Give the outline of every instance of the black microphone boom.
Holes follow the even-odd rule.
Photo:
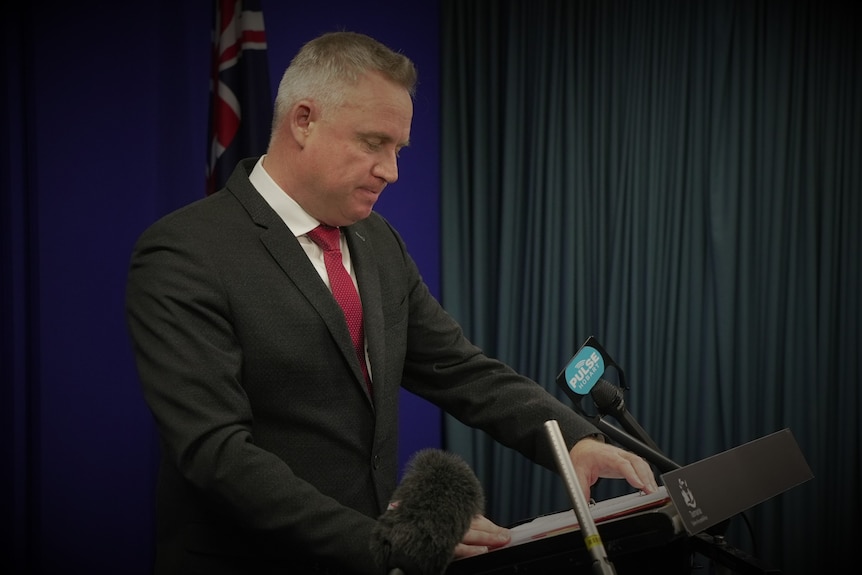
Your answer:
[[[591,418],[592,423],[602,432],[617,443],[643,458],[650,463],[656,466],[662,474],[671,471],[681,468],[680,465],[667,457],[660,451],[652,448],[638,439],[611,424],[600,415]]]
[[[372,532],[371,549],[378,563],[389,573],[402,573],[408,575],[442,575],[453,557],[454,549],[467,532],[474,517],[482,513],[484,508],[484,495],[480,482],[468,464],[457,455],[437,449],[425,449],[418,452],[408,461],[403,479],[393,493],[393,502],[381,516]]]
[[[629,434],[633,436],[656,451],[660,451],[660,449],[646,432],[626,409],[621,388],[604,379],[600,379],[589,392],[597,409],[603,415],[609,415],[615,418]]]
[[[627,389],[623,371],[597,341],[594,336],[590,336],[557,376],[556,382],[570,398],[577,413],[592,420],[599,429],[613,440],[639,455],[657,467],[664,473],[681,467],[665,456],[648,434],[626,409],[622,395],[623,389]],[[590,416],[581,405],[583,398],[588,395],[592,398],[600,415]],[[609,369],[615,370],[620,380],[620,386],[615,385],[602,377]],[[614,417],[626,431],[621,430],[603,419],[607,415]]]
[[[679,464],[669,459],[627,410],[622,395],[622,389],[604,379],[599,379],[591,389],[590,394],[599,413],[605,416],[609,415],[615,418],[628,433],[624,433],[598,417],[594,421],[598,428],[614,440],[641,456],[664,472],[680,468]]]

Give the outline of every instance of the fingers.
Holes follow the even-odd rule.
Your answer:
[[[490,550],[488,546],[470,545],[463,543],[459,543],[455,548],[453,556],[455,558],[462,558],[469,557],[486,553]]]
[[[611,445],[592,439],[583,439],[575,444],[570,453],[574,468],[585,497],[590,498],[590,488],[600,477],[625,479],[632,486],[647,493],[653,493],[658,489],[654,474],[648,462],[639,456],[616,446]]]
[[[655,492],[658,488],[655,476],[650,465],[642,458],[632,453],[623,451],[625,455],[629,460],[631,465],[632,471],[631,475],[626,475],[625,478],[631,485],[649,494]]]
[[[581,489],[583,493],[586,500],[590,499],[591,490],[591,486],[584,480],[579,477],[578,481],[579,481]]]
[[[621,463],[619,467],[620,477],[624,479],[633,487],[648,494],[655,492],[657,489],[657,485],[651,469],[647,463],[637,456],[629,455],[623,455],[621,458]]]
[[[497,525],[482,515],[477,515],[473,520],[469,529],[460,543],[455,547],[454,557],[467,557],[485,553],[494,548],[500,547],[510,542],[511,536],[508,529]]]

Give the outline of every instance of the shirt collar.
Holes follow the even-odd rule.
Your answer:
[[[263,166],[264,155],[258,160],[249,176],[250,181],[264,199],[279,216],[293,233],[297,237],[302,236],[319,225],[318,221],[303,210],[299,204],[294,200],[272,179]]]

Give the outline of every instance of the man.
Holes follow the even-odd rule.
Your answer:
[[[586,490],[600,477],[621,478],[650,493],[657,485],[646,461],[597,439],[598,431],[540,387],[476,348],[430,294],[398,233],[372,208],[385,187],[398,179],[397,155],[409,143],[416,72],[411,61],[364,35],[342,32],[323,35],[305,45],[289,66],[279,86],[270,145],[264,157],[241,162],[222,191],[164,217],[142,234],[132,257],[127,296],[128,319],[144,393],[158,426],[163,450],[158,489],[156,573],[382,573],[369,548],[371,530],[388,503],[397,479],[398,388],[404,387],[543,465],[555,468],[542,423],[551,417],[560,421],[579,480]],[[358,286],[364,332],[355,348],[344,314],[329,288],[337,283],[315,239],[319,223],[333,228],[352,291]],[[479,553],[508,542],[508,532],[480,515],[453,552],[456,557]]]

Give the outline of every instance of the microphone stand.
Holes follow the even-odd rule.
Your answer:
[[[699,553],[712,561],[717,573],[725,574],[734,573],[746,573],[752,575],[778,575],[781,571],[774,571],[757,559],[729,544],[724,536],[729,524],[728,519],[691,538],[693,552]],[[591,418],[595,426],[613,440],[656,466],[662,474],[682,467],[651,446],[655,444],[635,421],[635,430],[641,430],[650,445],[613,425],[604,419],[603,415],[597,415]],[[633,422],[633,418],[629,418],[629,423]]]
[[[660,448],[631,414],[626,409],[622,388],[604,379],[600,378],[590,391],[590,396],[593,400],[599,413],[606,416],[613,416],[627,433],[654,450],[660,453]]]
[[[601,431],[607,435],[613,440],[622,445],[654,465],[663,473],[678,469],[682,466],[670,459],[662,453],[608,422],[601,415],[597,415],[592,420],[593,424]]]
[[[547,420],[544,425],[552,446],[557,464],[573,503],[573,507],[587,549],[593,558],[592,567],[593,572],[598,575],[616,575],[615,568],[608,558],[607,553],[595,523],[590,512],[588,503],[578,481],[562,435],[557,420]]]

